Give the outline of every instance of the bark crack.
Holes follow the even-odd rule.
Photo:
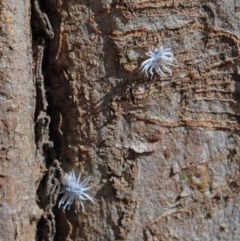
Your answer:
[[[50,128],[51,118],[48,112],[49,105],[47,97],[45,81],[46,71],[45,63],[48,55],[48,49],[51,41],[54,41],[54,32],[47,14],[45,12],[45,8],[43,2],[40,3],[44,6],[41,6],[37,0],[32,0],[32,14],[31,18],[32,36],[33,37],[32,42],[34,66],[34,71],[36,91],[35,124],[35,140],[37,148],[36,158],[40,163],[45,171],[44,172],[37,191],[37,202],[39,206],[43,211],[43,214],[37,224],[36,240],[43,241],[53,241],[55,236],[56,230],[54,208],[56,204],[60,186],[60,179],[62,175],[62,170],[58,161],[55,157],[54,142],[52,141]]]

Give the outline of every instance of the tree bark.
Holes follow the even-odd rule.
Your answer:
[[[35,96],[35,89],[33,81],[32,66],[31,36],[30,17],[30,5],[29,1],[24,1],[4,0],[0,2],[0,34],[0,77],[1,81],[0,86],[0,109],[1,113],[0,128],[1,137],[0,146],[0,216],[0,240],[4,241],[23,240],[34,240],[36,225],[36,221],[40,218],[41,212],[36,202],[36,189],[40,178],[38,165],[35,158],[34,122]]]
[[[196,0],[190,1],[178,0],[132,1],[98,0],[64,1],[56,0],[42,1],[32,0],[31,7],[29,1],[4,1],[0,2],[1,20],[1,60],[0,64],[1,88],[0,102],[2,114],[1,127],[0,197],[2,218],[0,222],[0,240],[36,240],[40,241],[93,240],[134,240],[155,241],[240,240],[239,224],[240,206],[239,185],[239,88],[239,0],[203,1]],[[97,203],[85,202],[86,213],[79,208],[76,201],[67,212],[58,208],[59,194],[63,174],[73,170],[84,178],[91,175],[93,186],[90,191]],[[148,78],[139,69],[142,62],[147,59],[146,53],[158,44],[172,49],[178,64],[172,68],[172,76],[160,77],[154,72],[153,78]]]

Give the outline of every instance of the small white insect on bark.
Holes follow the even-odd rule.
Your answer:
[[[150,57],[147,60],[143,61],[140,67],[140,70],[145,73],[148,78],[148,76],[149,72],[151,76],[152,79],[154,72],[152,71],[154,71],[161,77],[166,77],[166,73],[170,74],[171,75],[172,74],[171,69],[172,66],[176,66],[177,64],[177,60],[175,59],[171,48],[166,48],[160,45],[158,45],[150,51],[145,54]]]
[[[92,187],[87,185],[91,181],[91,176],[85,179],[81,182],[80,181],[81,174],[79,174],[78,179],[76,176],[73,170],[70,172],[65,174],[62,182],[62,186],[58,195],[63,194],[58,204],[58,208],[63,208],[64,212],[66,210],[65,209],[69,210],[70,206],[75,202],[73,201],[78,201],[81,205],[83,211],[85,212],[84,204],[83,201],[87,201],[88,200],[92,202],[93,203],[95,203],[94,199],[86,192]]]

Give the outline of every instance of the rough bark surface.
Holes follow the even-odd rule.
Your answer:
[[[236,0],[204,1],[164,0],[147,1],[135,0],[72,0],[66,1],[54,0],[42,1],[32,0],[32,19],[31,23],[33,38],[32,47],[30,41],[29,1],[21,2],[17,9],[14,0],[12,4],[1,1],[0,8],[3,27],[1,57],[1,80],[2,141],[0,171],[1,202],[0,239],[5,240],[32,240],[36,227],[36,241],[93,240],[196,241],[229,240],[236,241],[240,239],[239,150],[239,91],[240,59],[239,38],[240,2]],[[62,173],[73,170],[85,177],[92,175],[94,187],[90,190],[97,204],[86,203],[86,212],[77,209],[75,204],[66,213],[57,208],[58,196]],[[147,58],[144,54],[158,43],[172,48],[179,64],[174,68],[172,77],[162,78],[156,75],[150,80],[139,71],[140,63]],[[40,217],[37,205],[42,210],[41,218],[31,223],[29,217]],[[38,182],[37,192],[33,181],[41,174],[42,178]],[[9,12],[13,21],[3,17]],[[36,105],[33,128],[33,114],[36,98]],[[35,163],[42,167],[41,173]],[[11,27],[19,30],[12,33]],[[37,204],[34,198],[37,194]],[[35,131],[35,143],[33,137]]]
[[[36,190],[39,180],[39,169],[35,157],[34,124],[35,92],[34,82],[32,76],[32,64],[30,14],[30,5],[29,1],[0,0],[0,111],[1,115],[0,120],[0,132],[1,136],[0,143],[0,240],[5,241],[22,240],[20,241],[34,240],[36,233],[36,222],[40,218],[41,212],[36,202]]]

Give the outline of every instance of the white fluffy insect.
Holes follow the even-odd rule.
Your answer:
[[[146,75],[148,78],[148,71],[150,74],[152,79],[153,75],[153,70],[161,77],[166,77],[165,73],[172,74],[171,69],[172,66],[176,66],[177,62],[177,60],[175,59],[173,54],[171,48],[164,48],[163,46],[157,45],[155,48],[147,53],[145,54],[150,57],[147,60],[143,61],[140,68]]]
[[[76,176],[73,170],[70,172],[65,174],[63,180],[63,184],[60,190],[59,194],[63,194],[63,195],[59,202],[58,207],[59,208],[63,207],[64,212],[67,207],[68,211],[71,205],[72,205],[74,201],[76,201],[80,202],[83,211],[85,211],[83,200],[84,201],[88,200],[94,203],[94,199],[86,192],[92,187],[87,185],[91,179],[91,176],[85,179],[81,182],[80,181],[81,174],[79,174],[78,179]]]

